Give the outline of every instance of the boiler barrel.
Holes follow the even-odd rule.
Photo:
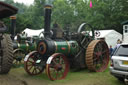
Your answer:
[[[71,54],[72,55],[77,53],[79,49],[78,45],[76,41],[66,41],[60,42],[54,41],[56,49],[55,52],[58,53],[62,53],[68,55],[66,54]]]
[[[13,48],[16,49],[20,49],[24,51],[27,51],[32,50],[30,51],[36,50],[36,43],[30,43],[32,44],[27,43],[21,44],[17,43],[13,43]]]
[[[75,41],[57,41],[49,40],[45,40],[40,42],[39,41],[38,48],[38,52],[42,54],[43,55],[50,55],[54,53],[62,53],[66,55],[74,55],[78,52],[79,48],[78,43]]]

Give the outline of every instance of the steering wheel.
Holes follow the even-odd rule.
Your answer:
[[[80,34],[84,35],[85,36],[81,38],[80,41],[80,46],[85,49],[86,49],[88,44],[92,39],[93,36],[94,38],[94,33],[93,29],[91,25],[86,23],[82,23],[79,27],[77,33]]]
[[[84,23],[82,23],[79,27],[77,31],[77,33],[80,33],[85,34],[89,36],[91,35],[94,36],[93,29],[93,28],[90,24]]]

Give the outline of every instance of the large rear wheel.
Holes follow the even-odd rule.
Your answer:
[[[87,66],[89,70],[97,72],[101,72],[105,70],[107,68],[109,61],[109,50],[107,45],[105,41],[101,40],[93,40],[88,46],[86,52],[86,58],[85,58]]]
[[[0,74],[4,74],[9,72],[11,68],[13,60],[13,50],[12,41],[9,35],[5,34],[4,33],[3,38],[1,41],[1,47],[0,51],[1,49],[0,56]]]

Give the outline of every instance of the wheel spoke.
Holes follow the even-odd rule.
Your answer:
[[[33,66],[32,66],[27,70],[31,70]]]
[[[58,77],[59,71],[57,71],[56,74],[56,80]]]
[[[35,67],[32,72],[33,75],[35,71],[35,69],[34,71]]]
[[[59,64],[61,64],[61,57],[59,57]]]
[[[42,68],[41,66],[39,69],[39,67],[40,66],[36,67],[39,71],[42,71],[41,67]]]
[[[58,64],[57,63],[53,58],[53,62],[54,66]]]
[[[106,50],[101,53],[103,54],[107,52],[108,51]]]
[[[33,62],[29,60],[28,61],[28,62],[33,64],[35,62]]]
[[[35,74],[37,74],[37,70],[38,69],[34,68],[35,72]]]

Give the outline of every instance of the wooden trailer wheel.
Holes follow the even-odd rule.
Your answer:
[[[93,71],[100,72],[104,71],[107,67],[109,62],[109,50],[107,45],[105,41],[101,40],[93,40],[88,46],[88,47],[86,51],[86,63],[89,70]]]
[[[43,67],[42,62],[42,61],[39,56],[40,56],[38,52],[37,51],[33,51],[31,52],[27,55],[25,56],[24,61],[24,68],[26,72],[30,75],[36,75],[41,74],[44,70],[45,67]]]
[[[65,78],[69,70],[69,64],[67,60],[66,56],[62,55],[64,54],[58,53],[56,53],[54,54],[48,58],[46,66],[46,70],[48,77],[52,80],[60,80]]]

